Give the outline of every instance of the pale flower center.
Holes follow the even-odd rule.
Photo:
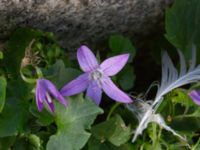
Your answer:
[[[95,70],[95,71],[91,73],[91,79],[97,81],[101,80],[101,79],[103,76],[102,72],[99,70]]]

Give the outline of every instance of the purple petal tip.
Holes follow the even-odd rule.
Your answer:
[[[130,97],[124,92],[117,87],[112,81],[109,77],[105,78],[104,77],[104,82],[102,84],[103,91],[105,92],[107,96],[108,96],[112,99],[119,102],[124,103],[131,103],[132,101]]]
[[[120,55],[114,56],[107,59],[103,62],[102,62],[100,66],[103,71],[106,75],[111,76],[116,75],[119,71],[123,70],[122,69],[126,64],[128,60],[129,56],[129,54],[122,54]]]
[[[189,95],[192,99],[194,103],[197,103],[195,104],[200,105],[200,91],[199,91],[194,90],[190,92]]]
[[[77,54],[77,58],[80,66],[83,71],[86,72],[93,70],[99,66],[98,62],[94,54],[93,53],[87,46],[83,45],[79,48],[78,49]]]

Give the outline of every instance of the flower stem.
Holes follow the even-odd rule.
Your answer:
[[[42,78],[43,76],[43,74],[40,68],[36,66],[36,68],[35,66],[36,72],[38,76],[38,78]]]
[[[111,116],[114,111],[121,103],[115,103],[111,108],[107,116],[106,120],[109,120]]]
[[[36,83],[36,79],[32,78],[29,78],[25,76],[21,70],[20,69],[20,74],[22,79],[26,82],[31,84]]]
[[[193,146],[191,150],[197,150],[198,146],[200,142],[200,137],[199,139],[195,145]]]

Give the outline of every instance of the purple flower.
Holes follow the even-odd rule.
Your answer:
[[[200,91],[194,90],[190,92],[189,95],[192,99],[194,102],[195,103],[198,105],[200,105]]]
[[[54,107],[52,99],[53,98],[57,99],[59,102],[65,106],[67,106],[67,103],[64,97],[62,96],[53,83],[48,80],[44,79],[38,79],[37,82],[36,91],[35,93],[37,106],[39,111],[42,111],[44,102],[48,107],[49,109],[53,114],[54,110]]]
[[[100,65],[92,52],[89,48],[85,46],[81,46],[78,50],[77,52],[77,56],[79,64],[81,68],[85,73],[81,75],[64,86],[61,90],[61,94],[64,96],[70,96],[82,92],[87,89],[87,91],[86,95],[96,102],[96,104],[99,105],[101,100],[102,95],[102,91],[103,91],[112,99],[119,102],[126,103],[130,103],[132,102],[131,98],[117,87],[112,81],[110,77],[111,76],[115,75],[124,67],[128,60],[130,54],[126,54],[120,55],[107,59],[102,63]]]

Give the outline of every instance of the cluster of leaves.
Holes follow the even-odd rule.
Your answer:
[[[1,62],[0,93],[1,91],[0,104],[0,149],[4,150],[11,149],[18,149],[22,150],[33,149],[39,150],[46,149],[51,150],[55,149],[62,150],[66,149],[70,150],[86,148],[91,149],[97,148],[98,149],[113,147],[114,148],[123,148],[130,149],[130,145],[125,143],[130,139],[131,131],[130,126],[126,126],[125,122],[120,115],[115,116],[101,122],[97,118],[95,125],[91,128],[98,114],[102,114],[103,110],[90,100],[84,98],[83,94],[75,96],[69,98],[69,104],[67,108],[55,102],[55,114],[50,114],[45,108],[42,112],[38,112],[36,106],[34,93],[35,85],[34,81],[37,77],[37,72],[34,68],[35,66],[40,67],[44,76],[55,84],[58,89],[68,82],[77,77],[81,73],[77,64],[75,61],[69,59],[68,54],[64,50],[60,48],[52,34],[33,29],[25,28],[19,28],[11,35],[9,40],[5,46],[5,50],[1,52],[4,56]],[[123,88],[127,90],[131,88],[133,84],[122,82],[127,76],[126,72],[130,72],[129,75],[132,81],[134,80],[132,66],[131,68],[132,59],[130,59],[129,67],[128,65],[119,76],[115,78],[116,82]],[[121,43],[121,50],[119,49],[109,54],[121,53],[126,49],[126,45],[131,46],[134,55],[135,50],[130,41],[122,36],[113,36],[110,40],[110,46],[113,47],[115,41],[125,39]],[[110,129],[110,133],[106,132]],[[101,143],[105,143],[104,147]]]
[[[153,149],[157,150],[164,149],[168,150],[191,149],[196,150],[200,148],[199,139],[200,119],[200,107],[193,103],[188,94],[189,90],[177,89],[168,94],[164,99],[158,111],[164,118],[167,124],[178,132],[186,137],[188,141],[181,141],[168,132],[164,130],[155,123],[151,123],[148,127],[135,143],[131,143],[131,138],[137,125],[137,120],[132,112],[126,109],[122,104],[116,103],[105,103],[106,105],[97,106],[82,94],[69,97],[69,106],[66,108],[55,101],[55,114],[51,114],[45,109],[41,112],[37,111],[34,94],[35,83],[30,84],[24,81],[21,75],[26,78],[26,81],[31,82],[38,76],[34,66],[40,67],[45,77],[50,80],[56,85],[58,89],[68,82],[75,78],[81,73],[78,66],[77,62],[71,59],[68,55],[58,44],[52,33],[48,33],[33,29],[25,28],[18,28],[10,37],[5,47],[5,50],[0,53],[1,64],[0,74],[0,150],[6,150],[10,149],[17,150],[41,150],[45,149],[50,150],[76,150],[80,149],[89,150],[130,150],[135,149],[146,150]],[[173,6],[166,12],[166,33],[165,37],[175,48],[183,50],[186,56],[189,56],[190,49],[193,44],[197,45],[197,49],[199,49],[200,20],[200,0],[176,0]],[[128,92],[133,90],[135,78],[133,63],[136,54],[136,50],[131,41],[127,38],[120,35],[112,35],[109,39],[108,50],[104,56],[107,57],[127,52],[131,54],[129,61],[125,68],[113,79],[122,89]],[[103,96],[104,101],[108,98]],[[198,85],[194,88],[198,89]]]

